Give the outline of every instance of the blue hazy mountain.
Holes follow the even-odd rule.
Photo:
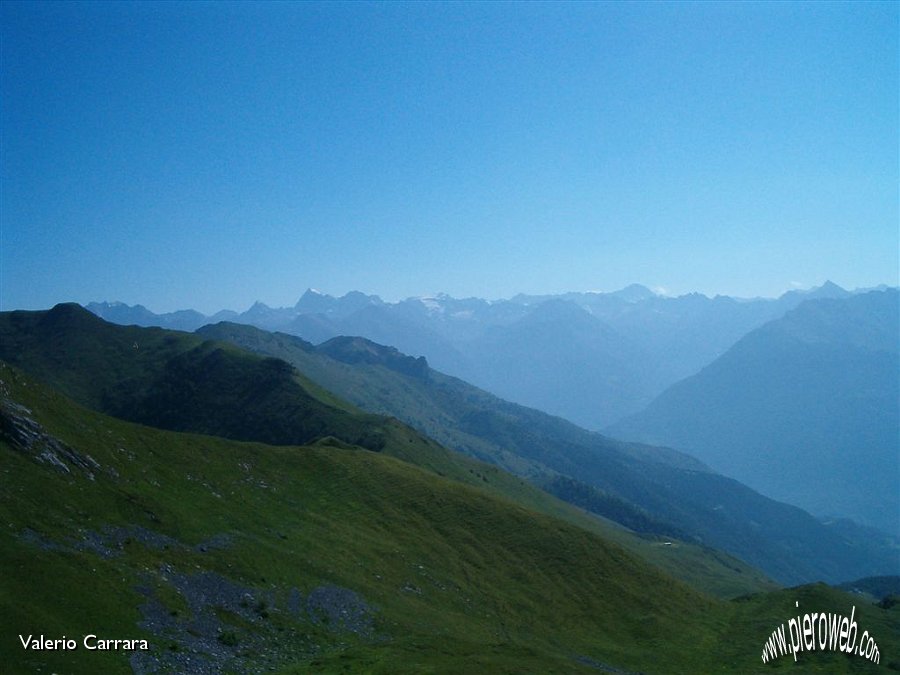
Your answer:
[[[848,297],[849,292],[830,282],[809,291],[791,291],[776,299],[740,299],[724,296],[708,297],[698,293],[666,298],[637,283],[612,293],[570,293],[540,296],[518,295],[508,300],[458,299],[443,294],[388,303],[375,296],[354,291],[339,298],[308,289],[293,307],[273,308],[258,302],[238,316],[209,318],[206,323],[228,320],[295,335],[316,344],[338,336],[359,336],[399,349],[402,353],[425,356],[434,367],[468,381],[506,399],[556,414],[595,431],[641,410],[669,386],[693,374],[717,358],[749,332],[809,299]],[[172,323],[171,315],[160,315],[156,322],[144,307],[135,321],[121,308],[113,314],[95,303],[87,307],[109,321],[192,330],[205,322]]]
[[[192,331],[209,322],[214,318],[219,321],[226,320],[233,320],[237,313],[224,311],[218,313],[213,317],[208,317],[194,310],[183,310],[162,314],[155,314],[140,304],[132,306],[119,302],[92,302],[85,306],[91,312],[109,322],[124,325],[135,325],[145,327],[155,326],[177,330]]]
[[[900,383],[898,290],[892,289],[842,297],[806,301],[782,317],[752,331],[719,358],[694,375],[669,388],[641,412],[608,428],[607,432],[618,437],[668,445],[690,452],[711,466],[772,497],[798,505],[820,515],[846,515],[893,533],[900,534]]]

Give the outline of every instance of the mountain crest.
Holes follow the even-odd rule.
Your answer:
[[[421,379],[427,378],[429,367],[425,357],[414,357],[405,355],[395,348],[381,345],[364,338],[340,336],[327,341],[319,346],[317,350],[336,360],[349,364],[356,364],[379,365],[403,374]]]
[[[631,303],[640,302],[654,297],[657,295],[651,290],[642,284],[634,283],[618,291],[609,294]]]
[[[850,296],[852,294],[833,282],[828,280],[821,286],[811,290],[809,293],[809,297],[814,298],[842,298]]]
[[[45,313],[41,319],[42,325],[49,326],[81,327],[104,324],[105,323],[102,319],[80,305],[74,302],[72,303],[61,303],[56,305]]]
[[[294,307],[295,311],[302,314],[313,313],[324,313],[336,302],[335,298],[312,288],[308,288],[298,300]]]

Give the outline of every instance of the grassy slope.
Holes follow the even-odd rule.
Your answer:
[[[164,560],[180,568],[200,565],[250,585],[308,588],[326,582],[353,588],[380,609],[380,630],[391,636],[389,644],[363,650],[386,664],[406,663],[410,669],[484,661],[483,665],[519,662],[524,654],[535,669],[570,667],[572,653],[637,667],[644,659],[636,648],[642,635],[657,623],[678,635],[685,630],[677,619],[685,614],[699,621],[710,602],[666,578],[618,548],[578,528],[526,510],[471,487],[440,478],[396,459],[358,449],[269,447],[138,427],[79,409],[4,369],[3,376],[15,401],[25,404],[48,431],[78,449],[85,448],[102,467],[95,480],[61,474],[5,446],[3,480],[4,564],[4,645],[20,631],[74,634],[103,627],[114,635],[136,622],[136,571],[156,569]],[[88,552],[39,551],[15,536],[28,526],[50,541],[62,541],[84,530],[137,523],[191,545],[224,531],[234,537],[234,547],[204,555],[150,551],[136,545],[121,558],[104,560]],[[83,653],[65,655],[71,668],[89,663]]]
[[[312,380],[332,387],[364,408],[382,414],[396,415],[443,444],[520,474],[539,475],[547,471],[546,467],[460,428],[459,420],[483,404],[489,407],[497,399],[472,387],[468,396],[478,396],[460,406],[459,381],[428,370],[421,361],[378,346],[378,354],[354,353],[361,361],[351,365],[331,358],[299,338],[260,330],[249,326],[224,323],[202,329],[200,335],[233,342],[251,351],[283,359],[291,363]],[[718,597],[731,597],[775,587],[762,573],[738,559],[711,548],[676,540],[669,536],[637,536],[600,518],[592,517],[576,507],[568,506],[497,468],[466,460],[456,453],[442,453],[432,447],[426,454],[418,447],[402,456],[406,460],[464,481],[474,476],[490,483],[493,490],[535,510],[568,520],[617,542],[676,577]],[[389,352],[392,368],[380,366],[385,352]],[[510,444],[514,448],[522,439],[516,438]],[[673,462],[684,462],[682,457],[672,457]],[[419,379],[427,371],[428,380]],[[374,363],[365,362],[369,355]]]
[[[382,451],[468,483],[490,483],[495,492],[534,509],[564,517],[632,547],[677,576],[719,595],[733,595],[762,587],[766,581],[744,565],[707,550],[638,540],[561,505],[505,474],[461,459],[395,421],[353,414],[323,402],[321,389],[315,396],[310,382],[277,361],[256,358],[240,350],[178,333],[111,326],[76,306],[61,306],[43,313],[16,312],[3,315],[0,324],[5,352],[83,400],[123,416],[158,425],[283,444],[302,442],[329,434]]]
[[[558,517],[621,544],[679,578],[716,595],[728,597],[773,587],[771,582],[745,563],[705,548],[679,543],[666,547],[659,538],[639,538],[617,526],[564,503],[504,471],[449,451],[395,420],[360,413],[298,372],[291,373],[282,362],[258,357],[226,344],[179,332],[110,325],[75,305],[61,305],[48,312],[13,312],[0,315],[0,354],[57,386],[82,403],[128,419],[176,430],[200,431],[242,440],[259,440],[278,444],[301,443],[330,435],[384,452],[446,477],[487,488],[495,494],[539,512]],[[418,392],[413,392],[412,400],[428,401]]]
[[[497,464],[517,474],[534,477],[553,470],[574,477],[626,503],[638,504],[640,514],[649,514],[654,520],[676,526],[659,530],[688,532],[709,545],[739,557],[785,583],[824,579],[834,581],[895,567],[898,551],[884,542],[832,531],[801,510],[769,500],[730,479],[706,472],[678,452],[615,441],[584,431],[562,420],[503,401],[458,380],[433,371],[418,377],[415,359],[399,364],[400,354],[358,338],[336,338],[316,348],[298,338],[240,325],[223,323],[202,328],[200,334],[231,341],[255,352],[286,359],[315,381],[371,412],[392,414],[451,448]],[[711,592],[741,594],[744,575],[731,575],[723,568],[722,581],[731,576],[736,585],[709,585]],[[676,554],[687,553],[709,567],[720,566],[701,551],[684,549]],[[368,358],[372,350],[381,350],[382,359]]]
[[[281,599],[292,586],[305,593],[322,584],[335,584],[358,592],[376,609],[373,637],[334,632],[289,615],[274,601],[268,617],[252,623],[225,616],[239,645],[253,644],[243,668],[259,664],[293,672],[598,672],[577,658],[642,672],[769,672],[758,664],[762,643],[777,623],[792,616],[793,599],[805,607],[849,612],[852,597],[823,587],[784,591],[739,602],[714,601],[671,579],[619,547],[581,529],[379,453],[324,444],[317,447],[275,447],[158,430],[124,422],[81,408],[2,364],[0,372],[4,397],[26,406],[45,431],[100,463],[93,481],[77,469],[65,475],[2,440],[0,482],[0,558],[4,572],[0,586],[0,656],[6,672],[129,672],[125,655],[85,651],[26,653],[18,645],[18,633],[78,636],[90,631],[111,637],[145,636],[163,652],[177,645],[139,628],[140,584],[154,586],[171,612],[186,612],[184,600],[165,580],[175,572],[213,571],[257,592]],[[79,542],[108,526],[137,526],[191,545],[225,533],[231,544],[204,552],[178,547],[163,551],[129,540],[118,556],[105,558],[84,549],[45,550],[22,534],[29,528],[44,542]],[[900,608],[857,607],[857,621],[877,638],[886,663],[900,652]],[[863,660],[816,654],[800,672],[870,672]]]

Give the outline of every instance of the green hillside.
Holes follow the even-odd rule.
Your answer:
[[[735,603],[713,600],[664,575],[620,547],[579,528],[390,457],[326,439],[314,447],[275,447],[159,430],[117,420],[80,407],[4,364],[0,365],[2,558],[0,655],[6,672],[151,672],[157,665],[169,672],[538,672],[733,672],[755,672],[762,643],[775,624],[790,617],[781,610],[792,590]],[[19,634],[80,638],[89,632],[107,638],[146,638],[151,650],[130,656],[122,652],[22,650]],[[900,612],[859,606],[856,619],[875,636],[884,655],[900,653]],[[867,672],[863,660],[842,658],[823,672]],[[843,611],[852,598],[836,591],[828,599]]]
[[[668,538],[682,534],[697,543],[723,550],[758,568],[781,583],[792,584],[822,580],[835,583],[868,575],[895,573],[900,555],[896,543],[867,531],[825,525],[799,509],[771,500],[724,476],[712,472],[695,459],[673,450],[617,441],[577,427],[561,419],[502,400],[461,381],[425,367],[421,361],[361,338],[338,337],[316,347],[298,338],[238,324],[221,323],[198,330],[205,337],[226,340],[250,350],[287,360],[311,379],[369,412],[393,415],[450,448],[493,463],[551,489],[557,495],[639,531],[652,532]],[[558,488],[558,474],[583,484],[576,490]],[[590,491],[591,499],[577,497]]]
[[[242,440],[255,440],[276,444],[301,444],[329,435],[375,450],[383,448],[386,434],[384,419],[348,412],[339,402],[278,359],[262,359],[225,344],[206,341],[194,335],[160,329],[112,326],[75,304],[63,304],[45,312],[13,312],[0,314],[0,358],[23,368],[49,384],[56,386],[83,404],[121,418],[163,428],[214,434]]]
[[[478,486],[535,511],[563,519],[623,545],[670,574],[712,594],[729,597],[774,587],[773,583],[748,565],[720,552],[680,542],[665,542],[670,537],[638,537],[614,524],[566,504],[507,472],[448,450],[395,420],[361,413],[276,359],[258,357],[229,345],[181,333],[107,324],[75,305],[61,305],[47,312],[14,312],[0,315],[0,354],[54,384],[83,403],[125,418],[172,429],[204,432],[244,440],[261,440],[283,445],[332,438],[338,444],[357,444],[402,459],[445,477]],[[397,372],[423,372],[420,362],[397,354]]]

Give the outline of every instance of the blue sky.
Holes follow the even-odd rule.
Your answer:
[[[121,300],[158,310],[244,308],[258,299],[275,306],[292,304],[309,285],[337,295],[356,288],[391,300],[439,292],[495,298],[572,290],[614,290],[633,282],[683,292],[770,296],[830,279],[849,288],[898,282],[898,3],[331,3],[59,3],[2,3],[0,11],[0,308],[45,308],[61,301]]]

